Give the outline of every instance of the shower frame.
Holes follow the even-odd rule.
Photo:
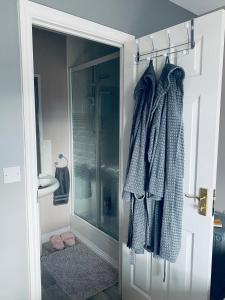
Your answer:
[[[73,156],[74,152],[73,133],[73,106],[72,83],[72,75],[74,72],[78,72],[101,64],[115,59],[120,57],[120,52],[116,51],[111,54],[106,55],[93,60],[91,60],[85,63],[73,66],[69,68],[69,99],[70,97],[69,105],[70,127],[70,150],[71,172],[71,178],[74,179],[74,160]],[[75,189],[74,182],[72,179],[71,190],[71,213],[74,218],[79,218],[81,222],[84,222],[84,224],[89,223],[92,227],[93,233],[96,229],[108,237],[106,238],[112,239],[113,242],[117,244],[119,242],[114,238],[100,229],[101,220],[101,215],[102,197],[100,187],[100,166],[99,168],[100,162],[100,144],[99,146],[100,141],[99,136],[100,132],[97,129],[96,140],[98,141],[96,144],[96,194],[97,200],[96,198],[97,208],[96,207],[97,214],[97,218],[96,227],[77,214],[76,215],[75,193]],[[94,124],[97,128],[99,125],[97,119]],[[99,93],[95,101],[99,102]],[[97,110],[101,109],[98,102],[97,106]],[[97,114],[100,115],[100,111],[98,111]],[[119,210],[118,215],[119,217]],[[119,200],[119,194],[118,197]]]

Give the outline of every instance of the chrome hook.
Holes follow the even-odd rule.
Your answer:
[[[154,53],[155,52],[155,48],[153,40],[153,36],[151,35],[150,34],[150,38],[152,45],[152,52]]]
[[[185,23],[186,32],[187,36],[187,40],[188,44],[190,43],[190,39],[189,28],[189,23]]]
[[[147,58],[149,61],[152,60],[153,56],[154,58],[155,48],[153,40],[153,36],[151,34],[150,36],[151,43],[152,45],[152,49],[150,53],[150,57]]]
[[[166,62],[169,61],[169,57],[171,50],[171,42],[170,31],[168,28],[167,32],[168,42],[169,47],[168,48],[168,52],[164,53],[164,57],[166,58]]]
[[[170,30],[168,28],[167,33],[168,38],[169,50],[171,47],[171,41],[170,34]]]
[[[156,48],[155,52],[156,50],[156,54],[155,59],[156,57],[155,62],[155,68],[157,74],[158,68],[158,62],[157,58],[158,56],[158,52]]]
[[[137,53],[136,56],[135,60],[137,64],[140,60],[140,53],[139,44],[139,40],[136,40]]]
[[[185,23],[186,32],[187,36],[187,40],[188,48],[189,49],[190,40],[189,27],[189,23]],[[186,52],[189,53],[189,50]]]

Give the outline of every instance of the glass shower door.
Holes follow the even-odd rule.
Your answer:
[[[72,72],[72,97],[73,131],[74,179],[73,177],[74,195],[74,210],[75,214],[84,219],[112,237],[118,240],[118,193],[119,171],[119,58],[118,58],[78,71]]]
[[[100,214],[99,221],[99,228],[106,233],[115,238],[118,239],[118,193],[119,171],[119,75],[119,59],[113,60],[97,65],[95,72],[97,77],[106,78],[99,83],[97,98],[98,96],[99,118],[99,165],[99,196],[100,201],[99,214]]]
[[[97,213],[96,176],[97,156],[96,151],[97,147],[96,128],[96,101],[95,96],[93,93],[93,86],[91,85],[94,69],[92,68],[88,68],[73,73],[71,78],[72,88],[72,113],[73,135],[73,171],[74,175],[73,177],[74,205],[74,210],[76,214],[93,225],[97,226]]]

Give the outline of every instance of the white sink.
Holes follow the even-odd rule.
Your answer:
[[[40,198],[53,193],[59,188],[59,184],[58,180],[54,177],[50,175],[48,175],[40,174],[38,177],[38,197]]]

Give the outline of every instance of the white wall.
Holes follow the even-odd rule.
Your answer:
[[[0,299],[11,300],[29,300],[29,279],[27,237],[27,220],[24,173],[24,151],[23,128],[23,122],[21,92],[20,55],[19,49],[20,47],[18,31],[18,20],[17,1],[13,0],[0,1],[0,34],[1,38],[0,57],[0,102],[1,106],[0,113],[0,206],[0,233],[1,237],[0,258]],[[3,184],[3,167],[21,166],[21,182]]]
[[[55,167],[54,163],[58,160],[58,154],[62,153],[67,157],[69,157],[69,126],[68,103],[67,69],[66,37],[56,33],[49,32],[44,30],[34,29],[33,32],[34,58],[34,72],[40,75],[41,85],[41,98],[42,106],[43,128],[43,139],[51,142],[51,157],[48,158],[48,163],[53,175],[55,171]],[[53,196],[47,196],[40,199],[40,211],[41,233],[47,233],[69,225],[70,208],[70,204],[55,206],[53,204]],[[49,169],[46,163],[43,167]],[[45,156],[46,152],[42,154]]]

